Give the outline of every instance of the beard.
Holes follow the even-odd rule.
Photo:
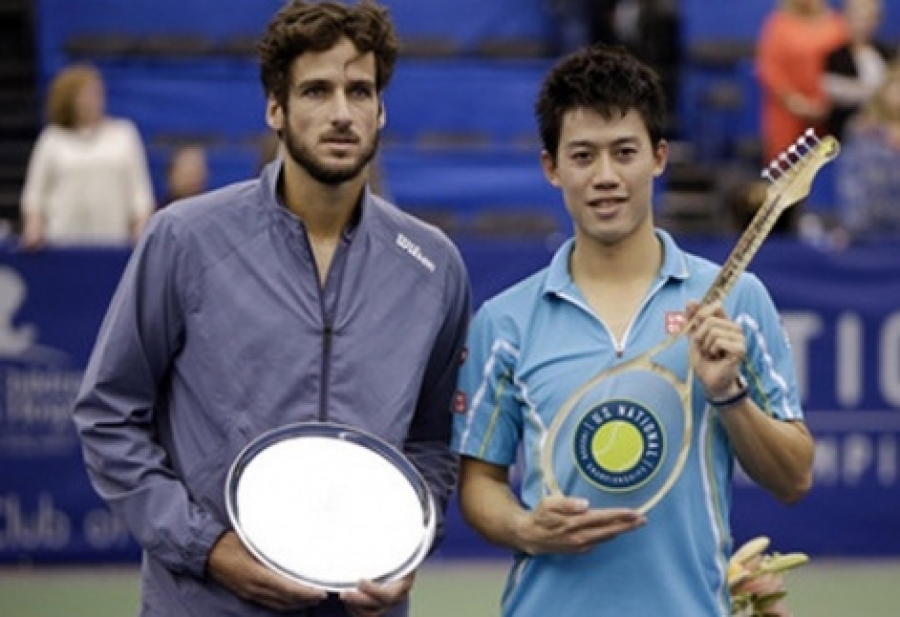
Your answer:
[[[379,142],[379,134],[376,133],[370,145],[353,161],[347,166],[327,165],[308,148],[300,143],[295,134],[289,126],[284,129],[284,142],[286,153],[296,164],[302,168],[314,179],[322,184],[331,186],[338,185],[357,178],[374,158]]]

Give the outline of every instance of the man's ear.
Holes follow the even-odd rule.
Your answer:
[[[655,178],[661,176],[665,170],[667,165],[669,150],[669,143],[663,138],[657,145],[654,152],[655,165],[654,174]]]
[[[266,110],[266,123],[274,131],[279,132],[283,130],[285,121],[283,107],[271,96],[267,97]]]
[[[383,98],[381,98],[379,103],[378,120],[378,129],[380,130],[384,128],[386,124],[386,115],[387,117],[386,107]]]
[[[555,187],[559,188],[560,185],[558,177],[556,159],[546,150],[542,150],[540,159],[542,168],[545,176],[549,183]]]

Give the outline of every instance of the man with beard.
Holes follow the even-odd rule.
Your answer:
[[[415,572],[390,582],[361,581],[355,588],[331,594],[275,573],[253,558],[230,525],[224,493],[227,473],[236,456],[259,434],[297,422],[328,422],[351,426],[378,436],[404,453],[426,481],[441,520],[456,473],[456,460],[449,450],[451,404],[470,308],[469,282],[462,259],[446,236],[374,195],[367,187],[369,168],[385,118],[382,94],[391,77],[399,45],[386,9],[366,0],[355,6],[295,1],[284,6],[271,21],[259,48],[267,121],[280,140],[282,155],[264,168],[258,178],[174,203],[154,216],[129,262],[100,331],[73,413],[94,488],[125,522],[143,550],[141,616],[204,615],[262,616],[287,613],[318,616],[405,616]]]

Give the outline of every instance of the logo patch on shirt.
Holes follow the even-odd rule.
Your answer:
[[[686,323],[686,317],[684,311],[670,311],[665,313],[665,330],[666,334],[674,334],[681,331]]]
[[[453,412],[458,414],[462,414],[466,413],[468,405],[467,404],[467,397],[465,392],[458,390],[454,396],[453,407]]]
[[[425,255],[424,255],[421,248],[411,240],[401,233],[398,233],[396,240],[396,245],[414,258],[427,269],[431,272],[435,272],[435,264]]]

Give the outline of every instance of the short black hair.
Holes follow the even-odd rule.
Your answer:
[[[566,113],[578,109],[593,110],[608,119],[617,114],[623,116],[634,109],[639,113],[647,129],[652,143],[656,145],[663,139],[668,120],[666,97],[660,76],[655,70],[621,47],[599,43],[578,50],[562,58],[550,71],[543,83],[535,107],[539,133],[543,147],[555,160],[559,145],[563,119]]]

